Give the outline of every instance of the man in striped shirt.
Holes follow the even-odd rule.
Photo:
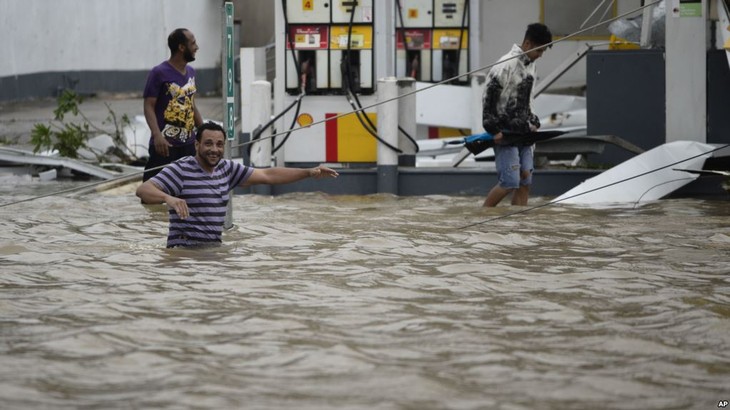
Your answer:
[[[166,203],[169,209],[169,232],[167,242],[167,248],[221,244],[223,226],[231,190],[237,186],[247,186],[259,184],[285,184],[308,178],[338,177],[338,172],[321,165],[311,169],[278,167],[262,169],[257,169],[223,158],[225,143],[225,132],[223,128],[209,121],[198,128],[195,143],[196,155],[184,157],[170,164],[156,175],[142,184],[136,191],[136,195],[146,204],[157,204]]]

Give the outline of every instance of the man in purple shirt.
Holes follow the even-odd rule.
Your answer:
[[[155,176],[141,184],[136,193],[143,203],[150,204],[166,203],[169,209],[169,232],[166,247],[216,245],[221,243],[222,232],[230,191],[237,186],[243,187],[258,184],[281,184],[293,182],[306,178],[338,177],[338,172],[321,165],[311,169],[277,167],[262,169],[257,169],[223,158],[225,143],[225,130],[211,121],[199,127],[195,142],[196,153],[194,157],[184,157],[170,164]]]
[[[170,58],[155,67],[150,71],[144,91],[144,115],[151,132],[149,147],[149,157],[143,177],[144,182],[155,175],[161,167],[185,156],[194,156],[195,126],[203,124],[203,119],[195,104],[194,96],[197,90],[195,82],[195,71],[188,63],[192,62],[199,47],[193,34],[188,29],[180,28],[173,31],[168,37],[168,46],[171,52]]]

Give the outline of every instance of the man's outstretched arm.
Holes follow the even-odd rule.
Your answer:
[[[327,167],[321,165],[314,168],[287,168],[281,167],[258,169],[254,169],[251,175],[241,186],[247,186],[261,184],[268,184],[270,185],[292,183],[307,178],[313,178],[318,179],[327,177],[334,178],[339,175],[337,172]]]

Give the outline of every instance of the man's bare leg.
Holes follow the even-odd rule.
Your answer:
[[[512,197],[512,205],[526,206],[528,202],[529,194],[529,185],[521,185],[514,193]]]
[[[507,189],[503,188],[496,184],[490,191],[487,196],[484,202],[483,207],[494,207],[511,192],[515,189]]]

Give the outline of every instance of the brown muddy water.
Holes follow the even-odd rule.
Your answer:
[[[506,206],[484,211],[478,197],[331,196],[322,194],[295,194],[276,197],[237,196],[234,201],[234,228],[226,233],[222,247],[203,250],[165,250],[166,214],[162,207],[144,208],[128,189],[77,197],[53,196],[0,208],[0,408],[42,408],[461,409],[714,409],[730,398],[730,201],[670,198],[637,208],[588,209],[565,206],[549,206],[465,229],[458,227],[520,210]],[[62,183],[1,185],[1,204],[67,188]],[[546,198],[533,198],[531,204],[545,203]]]

